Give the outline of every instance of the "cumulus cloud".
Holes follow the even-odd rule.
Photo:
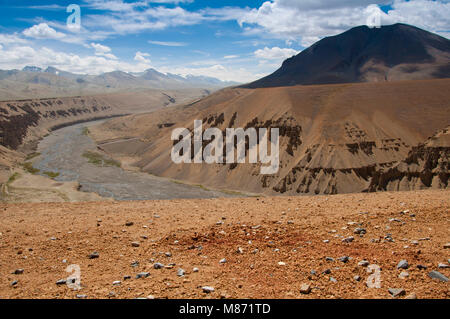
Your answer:
[[[382,4],[387,1],[339,1],[335,0],[327,1],[322,0],[318,1],[273,0],[265,2],[258,8],[250,10],[237,19],[238,23],[242,26],[247,34],[258,35],[264,35],[268,34],[276,38],[293,41],[299,41],[304,46],[308,46],[323,37],[340,33],[353,27],[366,24],[369,17],[373,12],[374,6],[368,4],[373,2]],[[450,29],[450,3],[441,1],[421,0],[395,0],[392,5],[392,9],[386,14],[376,7],[380,15],[382,24],[391,24],[399,22],[415,25],[433,32],[437,32]]]
[[[117,59],[117,57],[111,53],[111,48],[110,48],[107,46],[97,43],[90,43],[90,45],[88,47],[94,48],[95,52],[95,55],[105,57],[109,59]]]
[[[40,23],[40,24],[32,26],[33,27],[23,30],[23,34],[28,37],[38,39],[61,39],[65,37],[65,34],[57,31],[49,26],[47,23]]]
[[[284,60],[293,56],[299,53],[299,52],[293,49],[287,48],[283,48],[275,47],[271,48],[265,47],[264,49],[260,49],[254,52],[254,55],[258,58],[268,60]]]
[[[135,61],[146,64],[150,64],[152,62],[148,59],[146,58],[150,57],[150,54],[146,53],[141,53],[143,52],[137,51],[135,56],[134,59]]]

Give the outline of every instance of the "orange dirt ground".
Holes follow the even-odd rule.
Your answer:
[[[443,247],[450,242],[450,192],[445,190],[305,197],[277,197],[131,202],[21,204],[0,204],[0,298],[77,298],[77,294],[89,298],[269,298],[391,298],[388,288],[404,288],[404,298],[413,294],[420,298],[450,298],[449,283],[441,282],[428,276],[429,271],[436,270],[450,278],[450,269],[438,269],[438,263],[448,264],[450,250]],[[76,291],[55,283],[70,276],[65,270],[71,263],[81,266],[81,290]],[[366,268],[357,264],[364,259],[381,267],[381,288],[368,288],[365,283],[369,275]],[[409,277],[401,279],[396,265],[405,258],[409,264]],[[312,289],[309,294],[300,294],[301,284],[309,284]],[[367,233],[362,236],[353,233],[356,227],[366,228]],[[206,294],[202,290],[203,285],[214,287],[214,292]],[[149,278],[136,279],[136,273],[149,272]],[[342,237],[354,236],[354,242],[342,243]],[[383,239],[389,232],[395,242],[388,242]],[[93,252],[99,252],[99,259],[87,258]],[[166,265],[163,269],[153,269],[156,262]],[[187,273],[183,277],[176,276],[180,267]],[[343,255],[351,259],[346,263],[339,260]],[[23,274],[11,274],[17,269],[24,269]],[[418,264],[428,266],[426,270],[417,269]],[[136,268],[130,265],[135,261],[140,262]],[[139,247],[133,247],[131,242],[139,242]],[[331,269],[331,274],[322,274],[327,269]],[[335,261],[327,261],[325,257],[332,257]],[[225,257],[226,263],[218,263]],[[362,277],[358,283],[355,276]],[[132,277],[124,281],[124,276]]]

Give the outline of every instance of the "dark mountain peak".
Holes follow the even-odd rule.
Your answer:
[[[450,40],[410,25],[399,23],[378,28],[370,28],[366,26],[355,27],[341,34],[324,38],[295,56],[286,60],[280,69],[265,78],[244,86],[250,88],[297,85],[324,84],[377,81],[390,81],[408,79],[418,79],[450,77],[449,69],[450,45]]]

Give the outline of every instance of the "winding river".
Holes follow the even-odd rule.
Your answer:
[[[94,192],[103,197],[113,198],[117,200],[156,200],[173,199],[229,197],[227,194],[194,186],[176,183],[164,178],[161,178],[141,172],[128,171],[116,166],[97,166],[88,162],[88,159],[83,156],[84,152],[97,150],[96,144],[88,135],[83,134],[84,128],[98,124],[102,121],[94,121],[70,126],[54,131],[40,142],[37,151],[41,154],[34,163],[34,167],[43,172],[56,172],[60,175],[54,179],[60,181],[77,181],[81,186],[80,190],[86,192]]]

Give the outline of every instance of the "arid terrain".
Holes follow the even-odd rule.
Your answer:
[[[392,298],[389,288],[399,289],[397,298],[449,298],[449,283],[431,278],[429,272],[436,271],[449,278],[450,198],[448,190],[428,190],[424,191],[304,197],[267,197],[232,199],[152,201],[90,203],[0,204],[0,297],[7,298]],[[64,269],[73,264],[80,265],[82,290],[75,291],[57,282],[70,276]],[[380,266],[381,288],[368,288],[366,283],[370,275],[367,270],[370,263]],[[212,287],[214,291],[207,293],[202,287]],[[301,294],[302,285],[310,286]],[[146,278],[135,278],[139,274]]]

